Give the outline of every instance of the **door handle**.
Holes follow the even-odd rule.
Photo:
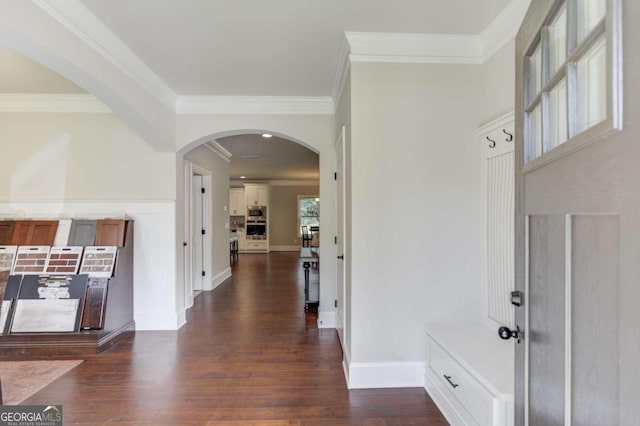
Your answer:
[[[458,387],[459,385],[460,384],[456,384],[451,381],[452,376],[449,376],[445,374],[443,376],[449,383],[454,389]]]
[[[187,242],[183,242],[183,247],[186,247],[188,245]]]
[[[507,327],[503,327],[505,326],[499,328],[498,333],[500,338],[504,340],[509,340],[510,338],[514,338],[518,344],[520,343],[521,339],[520,331],[518,326],[517,325],[515,330],[512,330]]]
[[[339,255],[338,254],[337,259],[344,260],[344,255]]]

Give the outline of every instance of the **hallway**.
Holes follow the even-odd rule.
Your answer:
[[[233,268],[233,276],[215,290],[199,294],[188,314],[188,323],[178,331],[138,332],[124,340],[111,352],[87,358],[81,365],[22,404],[63,404],[65,424],[267,425],[406,425],[447,424],[423,388],[401,389],[348,390],[345,383],[340,345],[334,329],[316,329],[314,315],[304,315],[303,273],[295,252],[274,252],[270,254],[241,254],[239,261]],[[312,272],[311,280],[317,280],[317,269]]]

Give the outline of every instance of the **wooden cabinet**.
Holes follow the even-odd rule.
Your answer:
[[[246,184],[245,187],[245,198],[247,206],[268,206],[268,195],[269,193],[267,185],[258,185]]]
[[[12,245],[24,246],[26,245],[43,246],[49,246],[53,245],[58,225],[58,221],[35,221],[17,221],[15,227],[11,246]]]
[[[245,194],[245,190],[241,188],[231,188],[229,191],[229,216],[244,216],[246,213]]]
[[[0,221],[0,245],[11,245],[13,240],[13,236],[15,228],[15,221]]]
[[[119,220],[106,219],[102,220],[98,220],[96,228],[95,241],[95,246],[115,246],[122,247],[124,244],[125,227],[126,223],[125,220]]]

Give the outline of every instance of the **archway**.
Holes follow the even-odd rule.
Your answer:
[[[333,241],[332,236],[335,232],[335,222],[332,214],[334,197],[333,173],[335,161],[335,151],[331,142],[332,136],[319,144],[311,143],[280,129],[273,127],[251,127],[247,126],[229,130],[222,130],[202,136],[186,144],[177,152],[176,161],[176,244],[176,299],[179,311],[189,304],[184,300],[185,288],[185,257],[180,255],[183,250],[186,234],[185,228],[186,218],[184,212],[184,203],[187,183],[184,177],[188,174],[184,169],[184,159],[186,154],[206,144],[221,138],[247,134],[256,135],[267,133],[300,145],[319,155],[320,168],[320,198],[327,201],[322,203],[324,211],[328,212],[326,216],[321,216],[322,222],[320,240]],[[320,263],[321,267],[320,276],[320,318],[319,323],[321,327],[332,328],[334,324],[333,319],[334,315],[333,302],[335,295],[335,261],[335,247],[332,243],[320,246],[321,256],[325,256],[329,260]],[[213,171],[212,180],[223,180],[228,190],[229,176],[219,176]],[[235,120],[239,117],[228,117]],[[224,170],[224,164],[219,166]],[[225,204],[229,198],[225,198]]]

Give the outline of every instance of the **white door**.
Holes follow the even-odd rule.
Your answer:
[[[523,302],[516,309],[516,323],[523,332],[516,348],[516,425],[637,425],[640,418],[640,335],[638,331],[640,290],[640,146],[637,129],[640,122],[640,84],[636,77],[640,72],[640,50],[633,44],[640,32],[637,25],[620,26],[620,5],[627,16],[640,16],[640,3],[636,0],[565,0],[537,0],[532,2],[516,42],[516,141],[524,141],[516,145],[516,289],[522,292]],[[624,79],[626,120],[622,121],[621,36],[625,36]]]
[[[204,207],[203,176],[194,173],[192,182],[193,200],[193,248],[192,252],[193,266],[193,290],[204,290],[204,254],[205,242]]]
[[[337,285],[336,296],[336,327],[343,349],[345,344],[345,283],[344,246],[345,208],[344,151],[345,126],[343,126],[336,144],[336,156],[337,160],[336,173],[336,213],[337,235],[337,246],[336,251],[338,255],[336,270],[337,272],[336,281]]]

